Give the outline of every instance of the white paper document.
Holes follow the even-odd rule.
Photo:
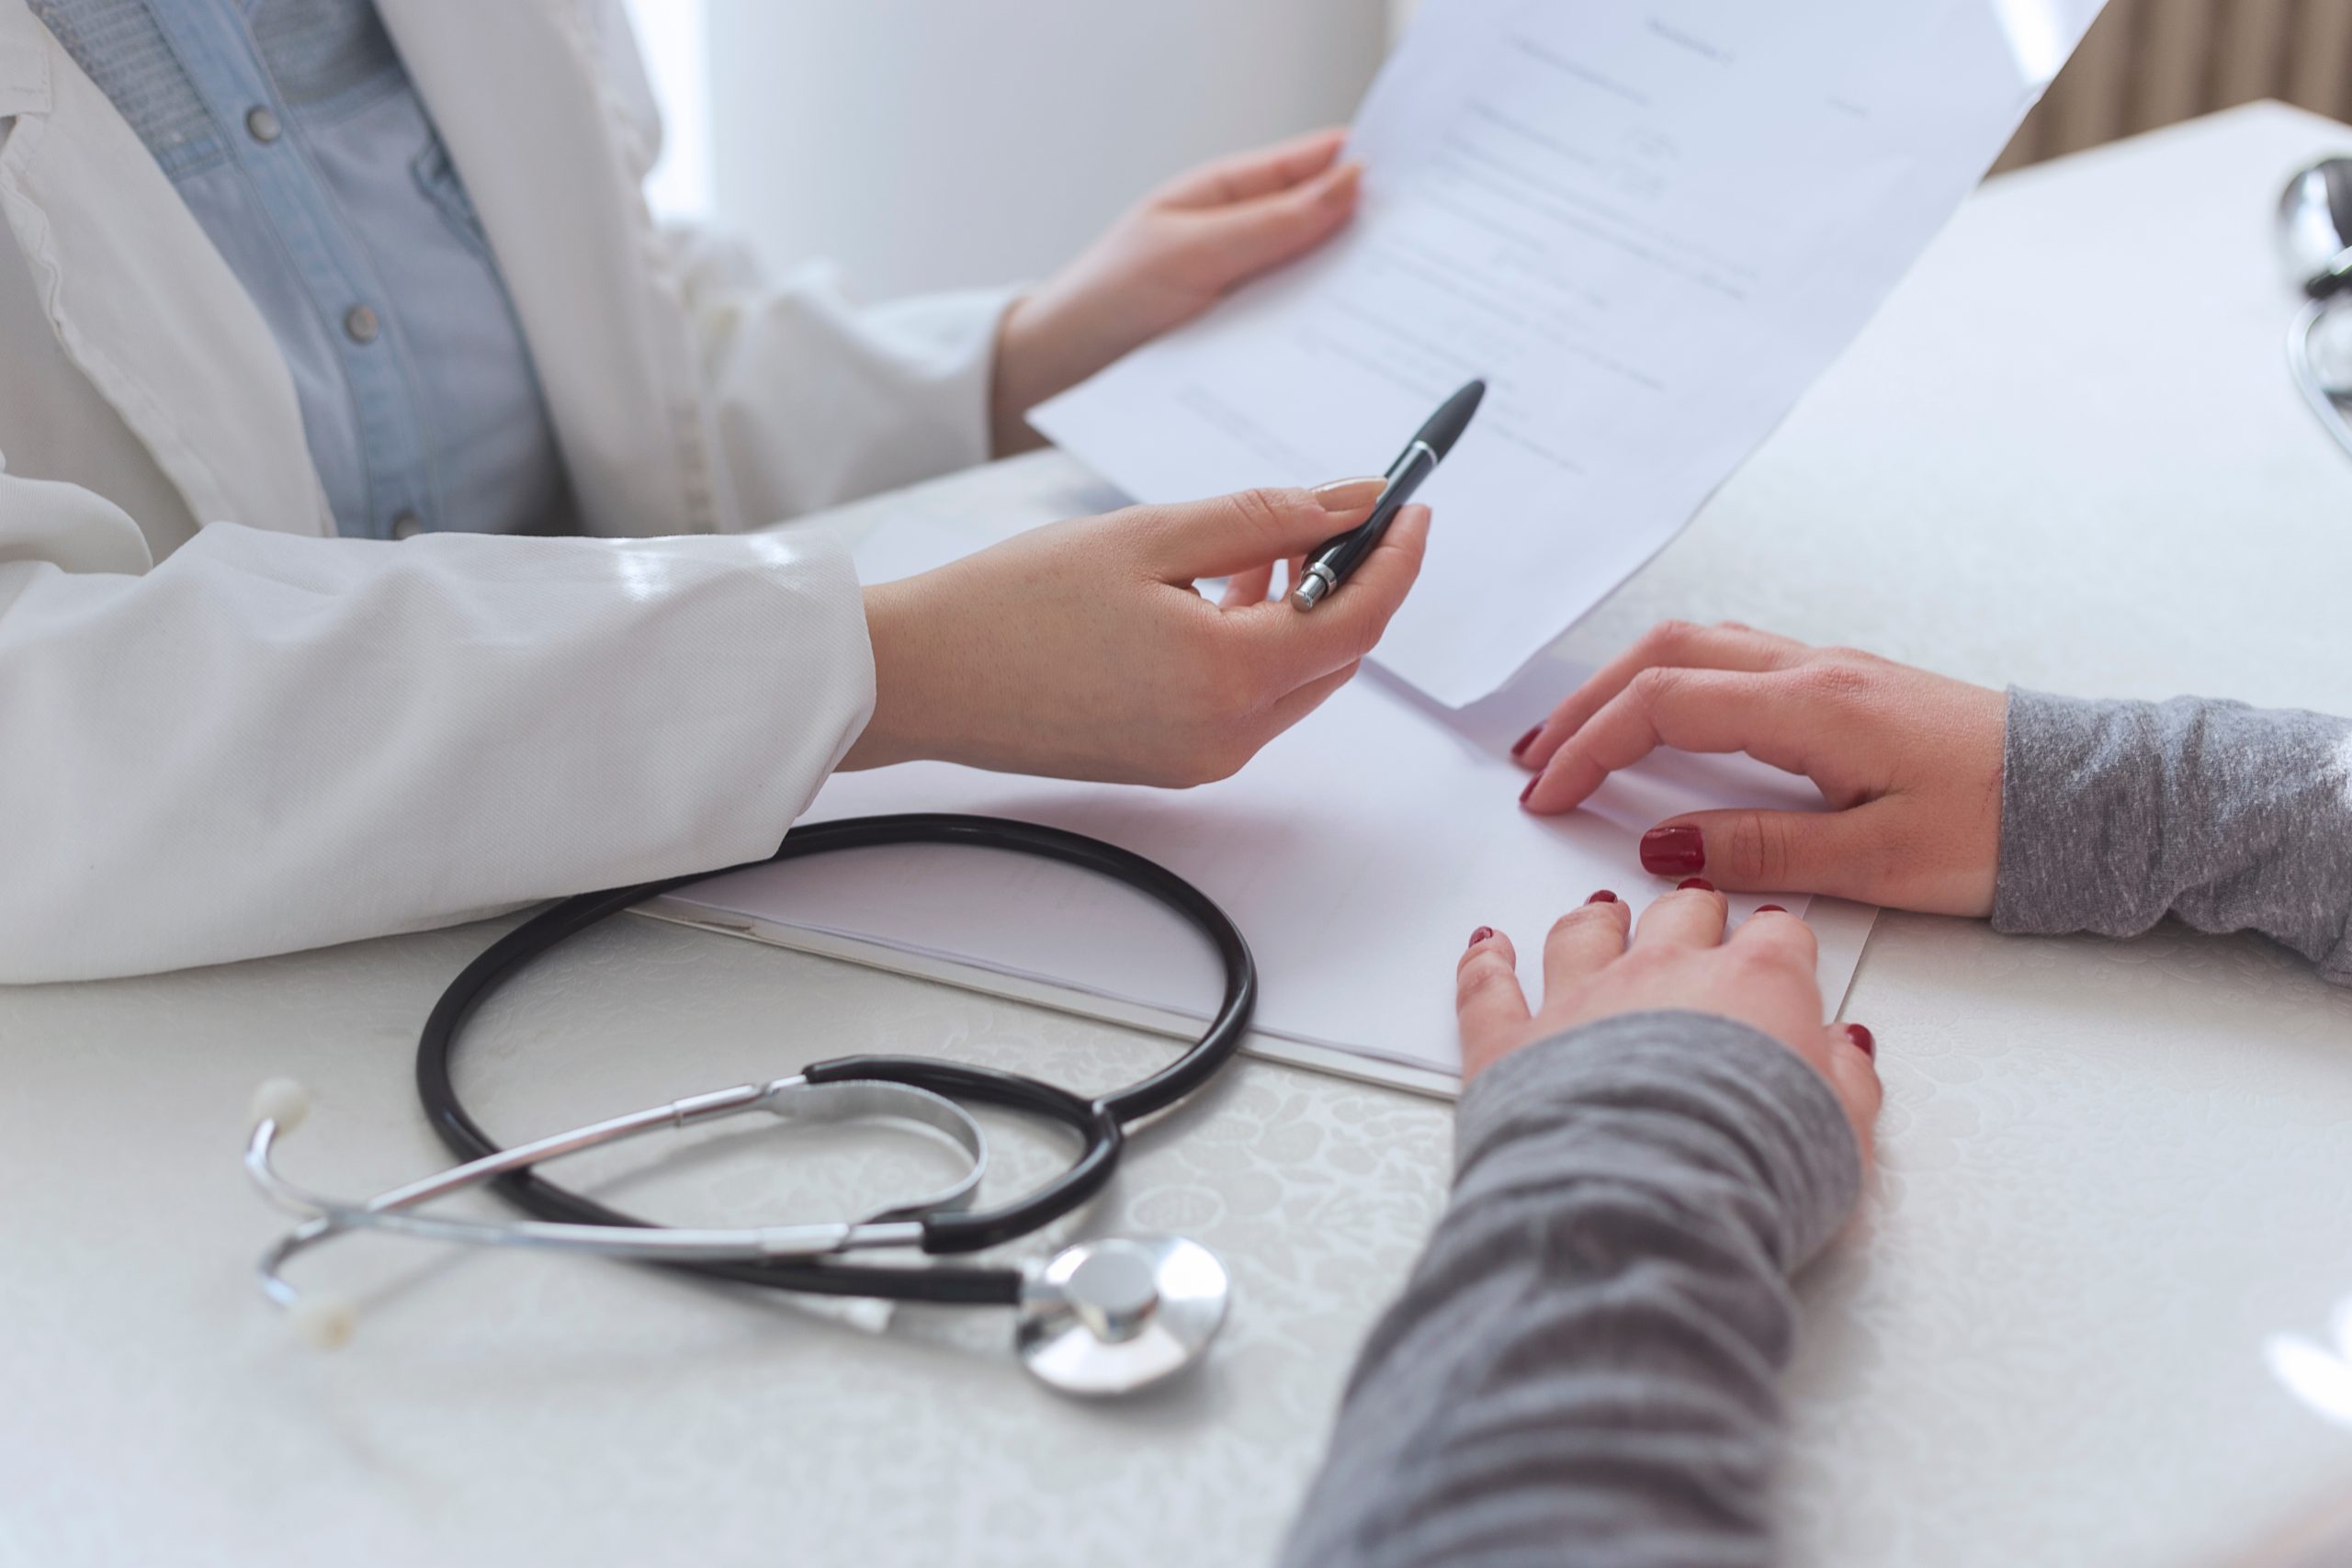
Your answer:
[[[906,811],[977,812],[1045,823],[1107,840],[1163,863],[1221,903],[1250,942],[1263,976],[1257,1028],[1281,1037],[1449,1073],[1458,1067],[1453,1007],[1453,965],[1476,927],[1491,924],[1514,939],[1531,996],[1540,998],[1541,941],[1554,919],[1604,886],[1640,907],[1672,886],[1641,870],[1636,836],[1665,814],[1725,800],[1817,806],[1812,786],[1737,760],[1681,758],[1615,779],[1588,810],[1541,819],[1516,807],[1525,773],[1413,712],[1375,680],[1358,680],[1227,782],[1191,791],[1065,784],[923,763],[834,778],[807,818]],[[1178,921],[1139,897],[1066,866],[1010,855],[916,845],[738,871],[671,897],[695,910],[837,934],[1188,1017],[1206,1017],[1220,997],[1216,956]],[[1734,919],[1749,914],[1763,896],[1735,896]],[[1848,954],[1829,1002],[1834,1009],[1852,965]],[[1805,898],[1775,900],[1803,914]]]
[[[1480,414],[1422,494],[1438,513],[1425,572],[1375,657],[1440,703],[1458,707],[1491,692],[1669,540],[1849,341],[1979,177],[2098,9],[2095,0],[1430,0],[1358,113],[1351,152],[1366,163],[1363,209],[1342,238],[1035,412],[1038,428],[1136,498],[1154,502],[1380,472],[1445,395],[1474,376],[1490,387]]]
[[[1527,775],[1495,749],[1432,719],[1422,700],[1369,675],[1351,682],[1227,781],[1188,791],[1043,781],[927,762],[833,777],[808,818],[907,811],[984,813],[1039,822],[1100,838],[1160,863],[1218,901],[1251,942],[1263,981],[1256,1029],[1275,1038],[1449,1075],[1458,1068],[1453,1007],[1453,966],[1473,929],[1491,924],[1514,939],[1531,998],[1540,998],[1541,940],[1555,918],[1605,887],[1639,908],[1672,885],[1641,870],[1635,851],[1639,831],[1679,811],[1722,805],[1819,806],[1811,784],[1745,760],[1663,753],[1613,778],[1583,811],[1537,818],[1516,805]],[[729,873],[660,901],[671,913],[759,934],[810,931],[1177,1017],[1206,1018],[1220,997],[1215,955],[1177,919],[1136,895],[1069,867],[1012,855],[915,845]],[[990,540],[912,517],[883,526],[856,552],[867,581],[928,569]],[[1837,1008],[1858,960],[1869,917],[1849,914],[1826,951],[1822,975],[1828,1008]],[[1744,918],[1764,896],[1737,896],[1733,918]],[[1804,897],[1773,900],[1805,914]]]

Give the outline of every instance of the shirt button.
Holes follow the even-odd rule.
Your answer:
[[[245,126],[254,141],[266,144],[276,141],[281,134],[280,121],[267,107],[256,106],[249,110],[245,118]]]
[[[379,326],[378,316],[369,307],[359,305],[352,308],[346,314],[344,323],[348,336],[356,343],[364,344],[371,343],[379,335]]]
[[[390,525],[390,536],[396,540],[405,540],[413,536],[423,529],[421,520],[413,511],[402,511],[394,516]]]

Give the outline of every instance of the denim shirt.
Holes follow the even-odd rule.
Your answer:
[[[35,12],[132,126],[259,310],[292,374],[308,444],[340,534],[394,539],[424,530],[564,532],[571,511],[554,434],[506,288],[460,182],[370,0],[30,0]]]

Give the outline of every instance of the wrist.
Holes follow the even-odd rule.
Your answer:
[[[1068,287],[1057,279],[1017,299],[1001,319],[991,385],[991,432],[994,454],[1000,457],[1044,445],[1042,439],[1026,423],[1026,414],[1035,406],[1092,376],[1148,339],[1152,333],[1137,329],[1138,304],[1105,299],[1099,289]]]
[[[1049,350],[1051,333],[1044,329],[1038,294],[1034,291],[1018,297],[1001,316],[995,345],[990,390],[990,434],[992,457],[1003,457],[1043,446],[1043,439],[1025,422],[1028,412],[1075,380],[1057,385]]]
[[[925,741],[932,728],[922,715],[923,695],[931,687],[920,666],[922,654],[919,578],[864,587],[862,593],[875,673],[875,701],[869,719],[839,766],[847,772],[923,759],[933,754]]]
[[[1720,1014],[1676,1009],[1617,1014],[1586,1022],[1513,1052],[1464,1089],[1456,1111],[1456,1200],[1517,1185],[1532,1161],[1562,1178],[1572,1162],[1612,1181],[1631,1180],[1639,1169],[1711,1178],[1739,1197],[1740,1217],[1784,1270],[1793,1270],[1820,1248],[1850,1213],[1861,1188],[1862,1148],[1829,1081],[1788,1044],[1751,1025]]]

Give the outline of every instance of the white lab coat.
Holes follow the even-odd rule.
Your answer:
[[[260,316],[130,128],[19,0],[0,1],[0,981],[70,979],[211,963],[447,922],[540,897],[738,863],[771,852],[869,716],[874,676],[857,583],[842,552],[821,537],[741,529],[985,457],[990,347],[1004,296],[975,294],[860,313],[819,279],[766,288],[724,247],[656,229],[639,195],[660,131],[632,39],[614,0],[379,0],[382,16],[479,210],[531,348],[586,535],[575,540],[429,536],[399,544],[334,539],[287,369]]]

